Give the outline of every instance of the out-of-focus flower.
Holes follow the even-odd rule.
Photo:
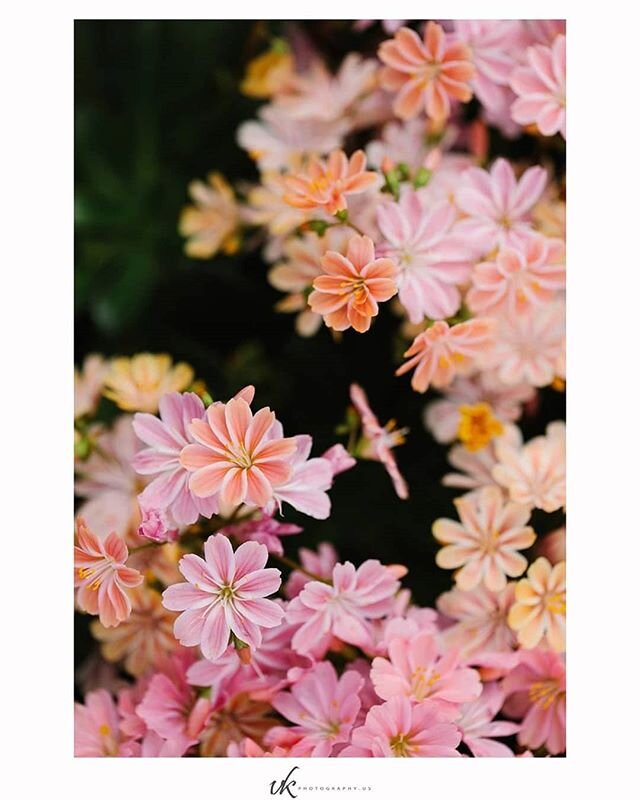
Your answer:
[[[121,357],[112,359],[109,371],[105,378],[103,394],[120,408],[127,411],[142,411],[152,413],[157,412],[160,399],[164,394],[174,391],[183,391],[193,380],[193,369],[183,361],[173,366],[171,357],[165,354],[155,355],[148,353],[141,353],[129,358]]]
[[[530,516],[530,508],[516,503],[504,503],[502,492],[496,487],[490,486],[455,499],[455,503],[461,522],[440,518],[433,525],[433,536],[445,546],[436,555],[436,563],[444,569],[460,569],[455,575],[457,586],[463,590],[471,590],[482,582],[492,591],[502,591],[506,585],[506,576],[517,577],[523,573],[527,565],[527,559],[518,552],[531,546],[536,538],[533,529],[525,524]]]
[[[185,252],[189,257],[205,259],[211,258],[220,250],[229,255],[235,254],[240,245],[239,232],[240,214],[233,190],[221,174],[214,171],[207,176],[207,183],[200,181],[192,181],[187,188],[194,205],[183,208],[179,221],[179,231],[182,236],[187,237],[184,247]]]
[[[510,582],[500,592],[492,592],[482,584],[469,591],[464,591],[456,587],[440,596],[437,601],[438,610],[447,617],[457,622],[442,632],[442,639],[447,649],[456,648],[463,657],[478,653],[511,651],[515,645],[515,636],[508,624],[507,615],[514,600],[515,582]]]
[[[138,535],[158,543],[173,542],[178,540],[180,533],[178,525],[175,520],[166,509],[155,507],[148,507],[141,503],[140,508],[141,515],[140,524],[137,531]]]
[[[531,43],[547,45],[551,45],[558,35],[564,35],[566,31],[566,20],[531,19],[524,21],[526,35]]]
[[[515,591],[516,601],[510,610],[508,620],[510,625],[517,633],[519,645],[528,649],[534,649],[545,636],[547,643],[555,650],[563,653],[565,649],[566,581],[565,561],[552,566],[546,558],[540,557],[529,567],[526,578],[518,581]]]
[[[327,542],[322,542],[318,545],[317,553],[307,548],[299,548],[298,553],[298,559],[307,573],[296,570],[291,573],[284,589],[286,597],[292,598],[298,595],[302,589],[312,579],[308,573],[320,579],[329,581],[332,577],[333,569],[337,563],[338,556],[333,546]]]
[[[218,757],[226,755],[230,744],[234,742],[240,742],[247,737],[261,744],[266,733],[277,723],[272,714],[271,704],[253,699],[246,693],[240,693],[229,699],[228,703],[212,712],[207,725],[200,736],[200,755],[206,757]]]
[[[277,626],[285,614],[275,602],[264,599],[277,590],[281,582],[280,571],[274,568],[264,569],[268,555],[267,547],[253,542],[245,542],[234,552],[229,541],[225,536],[218,534],[207,539],[204,545],[204,559],[194,554],[187,554],[180,561],[179,568],[187,582],[170,586],[163,592],[163,602],[166,609],[183,612],[175,622],[174,631],[176,638],[185,646],[200,645],[204,656],[213,661],[226,650],[231,633],[242,642],[254,648],[259,646],[261,641],[261,627],[271,628]]]
[[[349,159],[342,150],[333,150],[326,160],[312,158],[304,171],[285,176],[285,185],[288,191],[283,200],[295,208],[306,209],[325,209],[330,215],[347,209],[346,195],[362,193],[380,182],[377,173],[365,170],[366,164],[366,154],[361,150],[354,152]]]
[[[504,314],[513,319],[540,305],[550,302],[565,285],[564,242],[537,235],[529,238],[518,248],[504,248],[499,251],[494,261],[486,261],[475,266],[471,276],[473,285],[466,297],[466,301],[473,313],[499,316]]]
[[[103,657],[110,662],[124,661],[124,667],[131,675],[138,677],[159,664],[164,655],[172,652],[179,646],[173,634],[173,625],[176,615],[168,611],[162,606],[160,594],[145,585],[132,589],[129,595],[132,606],[131,615],[115,628],[106,628],[97,620],[93,621],[90,626],[92,635],[101,643],[100,649]]]
[[[457,206],[467,217],[455,225],[455,233],[481,253],[489,253],[494,247],[516,246],[532,233],[530,212],[542,194],[547,180],[547,173],[539,166],[529,167],[517,182],[512,167],[505,158],[497,158],[489,172],[474,166],[465,172],[456,195]]]
[[[408,350],[404,354],[409,360],[396,370],[397,377],[416,367],[411,383],[412,387],[417,392],[425,393],[430,385],[440,389],[451,384],[457,374],[465,374],[473,369],[480,354],[489,346],[495,326],[495,320],[488,318],[476,318],[449,327],[447,322],[440,320],[418,335]]]
[[[86,695],[84,706],[76,702],[74,713],[74,756],[79,757],[123,757],[135,755],[135,748],[133,742],[122,735],[119,727],[120,719],[115,703],[107,691],[103,689],[99,689]]]
[[[462,732],[462,740],[472,753],[474,757],[513,757],[514,753],[507,745],[494,741],[494,737],[511,736],[519,731],[520,725],[510,722],[493,720],[504,702],[504,693],[497,683],[489,683],[484,685],[482,695],[474,701],[460,706],[461,716],[455,722]]]
[[[539,131],[547,137],[559,132],[566,138],[566,39],[564,35],[557,35],[550,47],[536,44],[527,50],[527,66],[518,67],[512,74],[510,83],[511,87],[518,97],[511,108],[512,118],[521,125],[536,124]]]
[[[423,167],[430,151],[427,146],[427,124],[424,118],[418,118],[401,123],[394,121],[387,123],[382,130],[380,138],[370,141],[366,147],[368,162],[377,169],[382,169],[383,163],[390,160],[394,166],[401,163],[405,164],[412,173]]]
[[[113,627],[128,618],[131,612],[131,601],[126,591],[142,583],[143,577],[137,570],[126,566],[128,555],[128,549],[120,537],[114,531],[103,541],[85,525],[84,519],[77,518],[77,543],[74,549],[74,564],[75,576],[74,585],[78,588],[77,601],[80,608],[89,614],[98,615],[101,623],[106,627]]]
[[[243,219],[251,225],[264,226],[273,237],[281,237],[289,235],[310,218],[310,212],[295,208],[285,202],[284,197],[287,191],[286,184],[286,177],[276,172],[262,173],[260,184],[249,189],[247,195],[247,205],[242,209]],[[267,244],[267,252],[271,252],[273,244]],[[279,250],[275,258],[282,254]]]
[[[363,678],[355,671],[345,671],[339,680],[334,666],[328,662],[320,662],[308,671],[292,686],[291,691],[278,693],[273,700],[273,707],[288,720],[294,723],[293,732],[301,736],[290,752],[291,757],[327,757],[331,755],[336,745],[349,742],[350,734],[361,706],[359,692],[364,683]]]
[[[204,420],[193,420],[189,430],[196,443],[185,446],[180,455],[180,464],[192,473],[189,482],[190,492],[199,497],[209,497],[218,494],[220,503],[231,508],[244,503],[263,508],[273,497],[275,487],[284,484],[292,475],[291,461],[297,446],[295,439],[269,436],[276,421],[274,413],[266,407],[253,414],[247,401],[243,397],[237,396],[225,403],[216,403],[208,407]]]
[[[401,499],[407,499],[409,495],[408,487],[398,468],[392,448],[404,443],[408,429],[395,429],[395,420],[390,420],[385,426],[381,426],[376,416],[370,408],[366,394],[358,384],[350,384],[350,397],[361,419],[363,432],[365,439],[364,446],[359,453],[360,457],[380,461],[384,466],[392,480],[395,491]]]
[[[293,55],[286,49],[274,47],[252,59],[247,65],[245,75],[240,85],[240,91],[247,96],[255,98],[269,98],[287,85],[294,75],[294,62]]]
[[[440,319],[453,316],[460,307],[460,293],[457,286],[467,280],[470,273],[469,249],[450,235],[450,230],[456,217],[455,209],[449,204],[444,204],[430,211],[425,211],[416,192],[410,190],[403,193],[398,203],[385,203],[379,207],[377,217],[379,225],[385,239],[377,248],[377,254],[393,258],[398,264],[399,270],[396,278],[399,291],[398,298],[406,309],[411,322],[418,323],[426,317]]]
[[[95,413],[102,391],[105,376],[108,370],[108,366],[103,357],[97,354],[91,354],[86,357],[83,363],[82,370],[74,369],[74,417],[76,418]]]
[[[357,462],[347,451],[342,444],[338,443],[329,448],[321,457],[328,461],[330,464],[334,478],[338,474],[353,468]]]
[[[337,251],[327,251],[320,260],[324,273],[313,281],[313,290],[309,297],[309,304],[313,312],[322,315],[327,326],[337,330],[345,330],[351,327],[361,333],[369,329],[372,317],[378,314],[378,303],[386,301],[397,293],[396,275],[397,269],[393,261],[387,258],[375,258],[374,244],[368,236],[355,235],[349,241],[345,257]]]
[[[496,446],[496,454],[499,463],[494,466],[492,472],[494,479],[508,491],[511,500],[518,503],[539,508],[550,513],[564,506],[566,493],[565,436],[565,423],[555,422],[548,425],[546,436],[538,436],[519,447],[514,443],[499,441]]]
[[[345,757],[456,757],[460,755],[456,749],[461,739],[461,734],[457,727],[451,720],[451,714],[442,708],[441,704],[429,700],[413,704],[405,697],[397,696],[384,703],[374,707],[368,712],[364,725],[353,732],[351,745],[340,754]]]
[[[548,559],[551,564],[555,564],[566,559],[566,529],[564,526],[545,535],[537,544],[537,553],[542,556]]]
[[[494,417],[490,406],[486,402],[473,405],[461,405],[459,409],[460,419],[458,430],[458,437],[465,448],[472,452],[485,448],[491,440],[503,434],[504,428],[498,419]]]
[[[403,696],[419,702],[429,698],[454,703],[468,702],[480,696],[482,688],[479,676],[475,670],[460,666],[458,651],[450,650],[440,658],[436,639],[431,633],[420,633],[407,643],[404,639],[394,639],[389,646],[389,659],[377,657],[372,661],[371,678],[376,692],[383,700],[389,700],[395,696]]]
[[[449,117],[451,110],[451,99],[466,102],[472,98],[472,92],[469,82],[476,74],[471,59],[471,51],[464,43],[452,36],[447,37],[441,26],[430,20],[426,25],[422,41],[414,31],[408,28],[401,28],[391,40],[383,42],[377,53],[385,65],[381,73],[381,83],[384,88],[399,92],[394,102],[394,112],[403,119],[409,119],[418,115],[423,108],[427,116],[440,123]]]
[[[241,543],[248,541],[254,541],[265,546],[269,552],[282,556],[284,552],[280,537],[293,535],[302,532],[302,528],[296,525],[288,523],[282,523],[267,514],[260,512],[256,518],[225,526],[218,531],[228,537],[233,538],[236,542]]]
[[[498,462],[496,451],[497,444],[503,439],[518,448],[522,443],[522,437],[518,427],[511,424],[506,424],[502,435],[491,440],[487,446],[480,450],[470,451],[462,445],[455,445],[449,452],[448,457],[449,463],[460,472],[449,473],[444,476],[442,481],[443,485],[462,489],[471,490],[479,489],[485,486],[497,484],[492,473],[493,468]]]

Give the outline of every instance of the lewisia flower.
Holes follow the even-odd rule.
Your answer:
[[[413,704],[405,697],[397,696],[380,705],[375,706],[368,712],[364,725],[353,731],[352,744],[339,755],[347,757],[456,757],[460,755],[456,749],[462,737],[457,727],[451,720],[451,713],[443,709],[442,705],[429,700]]]
[[[515,602],[510,611],[508,619],[510,626],[517,631],[519,645],[528,649],[534,649],[545,636],[546,641],[555,651],[564,652],[565,643],[566,589],[565,581],[566,571],[564,561],[552,566],[546,558],[540,557],[529,567],[526,578],[518,581],[515,591]]]
[[[395,491],[401,499],[407,499],[409,494],[406,482],[400,473],[396,463],[395,457],[391,451],[395,447],[404,443],[404,437],[408,429],[395,429],[395,420],[390,420],[383,428],[369,405],[366,393],[358,384],[350,384],[350,397],[361,418],[365,444],[359,455],[363,458],[368,458],[379,461],[383,464],[392,480]]]
[[[108,370],[108,365],[100,354],[91,354],[86,357],[83,363],[82,370],[74,369],[74,419],[95,413],[102,391],[104,378]]]
[[[270,515],[260,511],[256,517],[226,526],[221,528],[219,532],[239,543],[254,541],[267,547],[268,552],[283,556],[284,550],[279,537],[294,535],[300,533],[303,529],[295,524],[279,522]]]
[[[395,696],[408,697],[415,701],[420,702],[428,698],[454,703],[468,702],[479,697],[482,689],[478,673],[472,669],[459,666],[459,657],[457,651],[451,650],[439,658],[437,640],[432,634],[423,632],[412,638],[408,643],[403,639],[394,639],[389,646],[389,659],[377,657],[373,659],[370,676],[376,692],[382,699],[389,700]]]
[[[505,721],[494,721],[495,716],[501,708],[504,701],[504,692],[496,682],[485,684],[481,696],[477,699],[460,707],[461,716],[455,722],[462,732],[462,740],[472,753],[474,757],[513,757],[514,753],[506,744],[494,741],[494,737],[510,736],[518,732],[521,727],[517,724]]]
[[[275,720],[272,714],[272,708],[270,704],[252,699],[248,693],[239,693],[228,700],[222,708],[217,708],[211,715],[208,723],[200,737],[200,756],[207,757],[218,757],[226,755],[230,744],[234,742],[240,742],[247,737],[261,744],[266,733],[274,726]]]
[[[466,297],[467,304],[474,313],[492,315],[504,314],[513,319],[531,309],[550,301],[565,286],[564,243],[559,239],[549,239],[539,235],[530,237],[517,248],[508,247],[499,251],[494,261],[488,261],[476,265],[471,276],[472,286]]]
[[[103,689],[99,689],[86,695],[84,706],[76,702],[74,712],[74,756],[79,757],[116,757],[131,756],[135,754],[135,747],[132,740],[127,740],[120,731],[120,718],[115,703],[107,691]]]
[[[445,387],[452,383],[456,375],[466,373],[473,369],[476,360],[490,344],[496,321],[488,318],[475,318],[450,327],[446,321],[439,320],[417,336],[411,346],[404,354],[409,360],[396,370],[396,375],[402,375],[416,367],[411,383],[412,387],[417,392],[425,393],[431,384],[437,388]]]
[[[354,152],[349,159],[342,150],[333,150],[325,161],[313,157],[304,172],[290,174],[285,177],[285,182],[288,192],[284,197],[285,202],[296,208],[305,209],[325,209],[330,215],[347,209],[346,195],[361,193],[377,184],[379,180],[377,173],[365,170],[366,162],[365,153],[361,150]]]
[[[355,235],[349,241],[345,257],[337,251],[327,251],[321,259],[321,264],[325,273],[313,281],[313,290],[309,297],[309,304],[313,312],[322,315],[327,326],[336,330],[345,330],[351,327],[361,333],[370,329],[371,318],[378,315],[378,302],[387,301],[397,293],[396,274],[397,268],[390,258],[375,258],[373,241],[367,236]]]
[[[312,437],[307,435],[298,435],[293,438],[296,445],[296,449],[290,460],[291,474],[288,480],[274,488],[273,501],[267,505],[267,511],[274,512],[284,501],[298,510],[316,519],[325,519],[329,517],[331,509],[331,503],[327,493],[333,482],[334,473],[330,461],[323,457],[309,458],[312,445]],[[280,423],[276,423],[275,429],[279,429]]]
[[[540,132],[545,136],[551,136],[559,131],[566,139],[566,36],[557,35],[550,46],[538,45],[527,48],[527,65],[516,68],[511,77],[511,87],[518,97],[511,107],[512,118],[521,125],[536,124]]]
[[[548,425],[546,435],[536,437],[520,447],[514,442],[500,441],[496,444],[496,452],[498,463],[493,467],[492,474],[497,483],[505,488],[514,502],[538,508],[550,513],[564,506],[566,494],[565,434],[565,423],[557,421]]]
[[[253,542],[245,542],[234,552],[229,540],[219,533],[208,538],[204,545],[204,559],[194,554],[187,554],[179,561],[179,568],[187,582],[170,586],[163,593],[163,605],[170,610],[183,612],[176,621],[174,631],[176,638],[185,646],[200,645],[204,656],[214,661],[226,650],[231,632],[238,640],[254,648],[261,644],[261,627],[276,627],[282,620],[284,613],[278,604],[263,598],[276,592],[281,582],[280,571],[274,568],[264,569],[268,556],[267,547]]]
[[[240,85],[240,91],[247,96],[255,98],[268,98],[282,89],[294,76],[294,60],[291,52],[273,47],[269,50],[252,59],[247,65],[245,75]]]
[[[488,253],[495,247],[516,246],[532,233],[530,218],[531,210],[541,196],[548,176],[543,168],[536,166],[527,169],[517,182],[512,167],[505,158],[498,158],[488,172],[474,166],[465,172],[459,188],[456,193],[456,205],[467,217],[456,224],[455,231],[464,241],[481,253]]]
[[[503,425],[494,417],[490,406],[485,402],[472,405],[461,405],[459,409],[460,419],[457,434],[464,448],[471,452],[475,452],[484,448],[496,437],[500,436],[504,431]]]
[[[330,582],[334,568],[338,560],[338,556],[333,546],[327,542],[320,542],[316,552],[307,548],[299,548],[298,553],[298,561],[306,571],[294,570],[290,574],[284,589],[286,597],[292,598],[298,595],[304,586],[312,579],[308,573],[315,576],[319,579]]]
[[[453,206],[447,202],[429,211],[424,210],[417,193],[410,190],[403,193],[398,203],[385,203],[378,208],[377,220],[385,241],[376,248],[379,255],[393,258],[397,262],[399,269],[396,279],[399,291],[398,298],[407,311],[410,321],[414,323],[422,322],[425,316],[436,320],[453,316],[460,307],[460,293],[457,286],[468,278],[470,270],[468,249],[450,235],[450,230],[456,216]]]
[[[233,190],[221,174],[214,171],[207,176],[207,183],[200,181],[192,181],[188,187],[188,191],[195,205],[184,207],[179,222],[179,233],[187,238],[184,249],[186,254],[191,257],[204,259],[211,258],[220,250],[230,255],[238,251],[240,243],[238,232],[240,216]]]
[[[446,545],[437,553],[436,564],[445,569],[459,569],[455,576],[458,588],[470,591],[482,581],[490,591],[502,591],[506,585],[506,576],[515,577],[523,573],[527,565],[527,559],[516,551],[532,546],[536,537],[532,528],[525,525],[530,516],[530,507],[510,502],[505,504],[502,493],[498,487],[490,486],[458,498],[454,501],[462,523],[442,518],[433,523],[433,535],[440,542]]]
[[[236,507],[244,503],[262,508],[273,498],[275,487],[284,484],[292,475],[291,461],[297,446],[295,439],[271,435],[276,420],[274,413],[266,407],[253,414],[247,401],[242,396],[237,396],[225,403],[215,403],[206,410],[205,419],[192,421],[189,431],[196,443],[185,446],[180,455],[180,464],[192,473],[188,487],[196,497],[209,497],[218,494],[220,503],[227,507]]]
[[[101,623],[106,627],[112,627],[127,619],[131,612],[131,602],[126,591],[141,584],[144,577],[136,570],[126,566],[128,555],[128,548],[119,536],[113,531],[103,541],[87,527],[82,518],[77,518],[77,543],[74,550],[75,587],[78,588],[77,601],[80,608],[89,614],[98,615]]]
[[[247,196],[247,205],[243,209],[243,217],[250,225],[264,226],[273,237],[281,237],[292,233],[309,219],[311,213],[291,206],[284,200],[287,190],[285,176],[277,172],[270,172],[262,173],[260,184],[249,189]],[[271,252],[271,246],[267,245],[267,252]]]
[[[475,73],[469,48],[454,37],[447,37],[441,26],[431,20],[426,25],[422,41],[414,31],[404,27],[397,31],[393,39],[383,42],[377,53],[385,65],[381,73],[381,83],[384,88],[399,92],[394,102],[394,112],[403,119],[415,118],[424,107],[428,117],[438,122],[444,122],[450,115],[452,99],[464,102],[471,100],[472,94],[469,82]]]
[[[471,490],[479,489],[489,485],[498,485],[492,474],[493,469],[498,462],[498,458],[496,452],[498,444],[503,440],[510,443],[517,448],[522,444],[522,436],[518,427],[512,424],[506,424],[502,434],[493,438],[483,449],[471,451],[462,444],[456,445],[449,450],[448,459],[451,465],[460,471],[446,474],[442,480],[443,485],[462,489]]]
[[[168,392],[185,390],[193,379],[193,370],[188,364],[181,362],[172,367],[171,357],[165,354],[157,355],[142,353],[129,358],[121,357],[112,359],[109,371],[105,378],[103,394],[122,409],[129,411],[143,411],[151,413],[157,413],[160,398]]]
[[[321,639],[328,644],[332,635],[345,642],[361,646],[365,645],[371,640],[371,632],[367,621],[381,618],[388,613],[394,596],[400,585],[392,568],[384,566],[377,560],[370,559],[364,562],[357,570],[352,563],[336,564],[332,573],[332,584],[311,580],[290,603],[287,612],[287,620],[293,624],[302,623],[292,638],[292,648],[302,655],[312,652]]]
[[[306,672],[293,685],[290,692],[281,692],[274,697],[272,707],[295,725],[291,731],[300,737],[290,752],[290,756],[315,757],[327,757],[332,755],[335,745],[349,742],[350,734],[361,707],[359,693],[364,683],[363,678],[354,670],[345,671],[339,679],[331,662],[321,662]]]

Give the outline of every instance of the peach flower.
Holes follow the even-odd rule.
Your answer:
[[[523,648],[534,649],[545,636],[548,643],[553,650],[560,652],[565,651],[566,583],[566,568],[564,560],[553,566],[546,558],[540,557],[528,568],[527,577],[517,582],[515,593],[516,601],[510,610],[508,618],[509,625],[517,632],[518,641]]]
[[[152,413],[157,413],[160,398],[166,393],[174,391],[184,391],[193,380],[193,368],[183,361],[173,366],[171,356],[164,354],[139,353],[130,358],[124,357],[114,358],[111,362],[110,370],[105,378],[103,394],[120,408],[127,411],[142,411]]]
[[[207,175],[207,183],[200,181],[193,181],[189,184],[188,191],[195,205],[184,207],[179,222],[179,233],[187,238],[184,248],[187,255],[193,258],[207,259],[212,257],[220,250],[230,255],[237,251],[240,243],[237,233],[239,222],[239,210],[233,190],[221,174],[215,172]]]

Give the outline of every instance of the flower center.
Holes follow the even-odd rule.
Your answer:
[[[227,602],[233,599],[235,595],[233,587],[229,585],[223,585],[220,590],[219,595],[223,601]]]
[[[430,694],[432,689],[435,684],[441,677],[440,673],[436,672],[431,673],[428,677],[424,666],[418,666],[411,676],[412,682],[412,694],[417,700],[421,701]]]
[[[556,699],[560,692],[559,686],[555,680],[550,679],[541,681],[532,683],[528,692],[531,702],[540,706],[544,710],[548,709]]]
[[[406,734],[398,734],[390,739],[389,743],[395,757],[406,757],[410,756],[413,749],[408,739]]]
[[[482,449],[495,437],[502,435],[504,429],[499,420],[494,417],[490,406],[483,402],[475,405],[464,405],[459,407],[460,419],[458,429],[458,437],[466,449],[472,452]]]
[[[552,614],[557,614],[566,615],[566,597],[565,593],[555,593],[548,596],[545,604],[548,611]]]
[[[226,448],[229,460],[242,469],[248,469],[252,467],[254,462],[253,461],[252,454],[248,451],[243,443],[237,443]]]

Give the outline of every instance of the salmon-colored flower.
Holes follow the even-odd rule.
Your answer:
[[[437,388],[445,387],[452,383],[457,374],[467,374],[473,367],[477,358],[490,344],[495,324],[494,319],[484,318],[477,318],[449,327],[447,322],[440,320],[418,335],[404,355],[409,358],[395,373],[399,376],[417,367],[410,383],[414,390],[423,393],[432,385]]]
[[[527,576],[517,583],[515,593],[516,602],[510,610],[508,620],[510,625],[517,633],[519,644],[528,649],[534,649],[544,637],[550,646],[559,653],[565,651],[566,583],[566,572],[564,560],[553,567],[545,557],[539,557],[528,569]]]
[[[355,151],[349,159],[342,150],[333,150],[325,161],[315,158],[310,161],[305,172],[285,176],[285,182],[288,192],[284,197],[285,202],[296,208],[304,209],[323,208],[330,214],[347,209],[346,195],[364,192],[380,181],[377,173],[365,170],[366,156],[362,150]]]
[[[264,735],[276,724],[271,705],[251,698],[249,694],[242,692],[231,698],[223,707],[216,709],[210,717],[207,725],[200,736],[200,755],[204,757],[218,757],[225,756],[231,742],[240,742],[247,737],[258,743],[262,743]]]
[[[207,182],[193,181],[189,184],[188,191],[195,205],[184,207],[179,222],[179,233],[187,238],[184,249],[187,255],[193,258],[209,259],[220,250],[230,255],[238,250],[240,243],[238,232],[240,216],[233,190],[221,174],[215,172],[208,175]]]
[[[378,315],[378,303],[388,300],[398,292],[395,277],[397,268],[393,261],[387,258],[375,258],[373,241],[367,236],[356,235],[349,240],[345,257],[336,251],[327,251],[321,260],[321,265],[326,274],[320,276],[313,281],[314,290],[308,298],[312,312],[323,315],[327,326],[337,330],[345,330],[351,327],[362,333],[369,329],[372,317]]]
[[[122,409],[128,411],[142,411],[152,413],[157,413],[160,398],[166,393],[174,391],[184,391],[193,380],[193,368],[184,362],[173,365],[171,357],[166,354],[157,355],[148,353],[139,353],[130,358],[122,357],[114,358],[104,382],[104,395]]]
[[[436,563],[444,569],[459,569],[455,576],[458,587],[463,590],[471,590],[481,582],[492,591],[502,591],[506,585],[506,576],[517,577],[526,570],[527,560],[517,551],[531,547],[536,537],[533,529],[525,524],[530,516],[530,508],[514,503],[505,503],[500,489],[496,487],[487,487],[455,499],[455,503],[461,522],[440,518],[433,525],[433,536],[445,546],[436,555]]]
[[[475,75],[471,51],[465,44],[453,37],[447,37],[439,24],[429,20],[422,39],[412,30],[404,27],[397,31],[393,39],[383,42],[378,51],[379,56],[386,66],[381,73],[381,85],[388,90],[399,91],[394,103],[394,112],[403,119],[409,119],[418,115],[424,107],[427,115],[435,121],[444,121],[450,116],[452,99],[467,102],[473,97],[469,82]]]
[[[77,521],[77,544],[74,548],[74,562],[75,576],[74,585],[78,588],[77,601],[80,608],[90,614],[99,615],[100,621],[105,627],[113,627],[128,618],[131,612],[131,602],[126,590],[137,586],[142,583],[143,577],[137,570],[126,566],[128,555],[128,547],[114,531],[103,541],[87,527],[80,517]]]

